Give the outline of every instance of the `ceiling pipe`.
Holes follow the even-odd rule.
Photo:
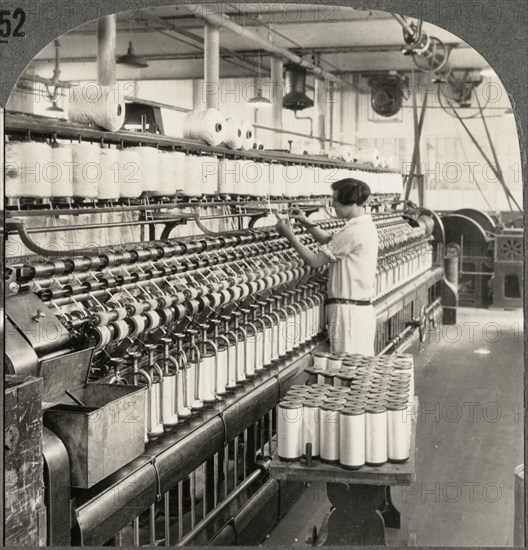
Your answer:
[[[196,16],[211,24],[221,27],[251,41],[273,55],[278,56],[303,67],[310,71],[317,76],[324,79],[338,83],[342,86],[349,88],[354,86],[331,73],[322,69],[293,53],[289,50],[274,44],[267,39],[262,37],[258,34],[238,24],[231,20],[224,14],[219,15],[207,12],[207,6],[197,6]]]

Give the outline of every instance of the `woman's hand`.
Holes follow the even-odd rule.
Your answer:
[[[279,233],[280,234],[288,239],[292,237],[294,234],[293,230],[289,221],[286,217],[283,219],[279,220],[276,225],[276,228]]]
[[[290,217],[296,220],[303,225],[309,225],[311,224],[307,216],[298,208],[295,208],[295,207],[290,209],[288,213]]]

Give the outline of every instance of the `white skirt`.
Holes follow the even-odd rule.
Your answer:
[[[331,353],[361,354],[370,356],[374,356],[374,344],[376,329],[376,319],[373,305],[367,306],[363,306],[348,304],[330,304],[326,306],[327,328],[330,340],[330,349]]]

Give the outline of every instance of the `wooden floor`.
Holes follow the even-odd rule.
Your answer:
[[[389,532],[389,544],[400,545],[408,530],[413,545],[423,546],[513,546],[514,468],[523,462],[524,412],[523,322],[522,311],[459,309],[458,326],[442,327],[435,333],[431,333],[429,342],[421,352],[417,345],[410,349],[416,357],[416,392],[420,399],[417,430],[416,483],[408,487],[395,487],[392,492],[393,500],[406,524],[401,533]],[[307,487],[303,496],[265,541],[265,545],[304,545],[314,525],[319,525],[329,509],[324,486]]]

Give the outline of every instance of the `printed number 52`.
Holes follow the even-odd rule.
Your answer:
[[[10,16],[11,12],[7,10],[0,10],[0,37],[5,38],[11,36],[12,28],[12,24]],[[20,30],[25,22],[26,15],[23,9],[17,7],[14,11],[12,16],[13,20],[18,20],[15,28],[13,34],[14,37],[24,37],[27,35]]]

